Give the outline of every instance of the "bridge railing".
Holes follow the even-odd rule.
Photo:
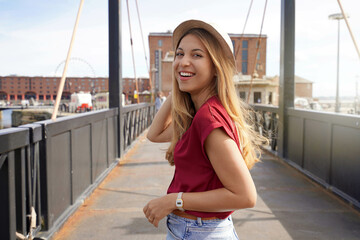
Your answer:
[[[273,106],[256,104],[251,106],[255,111],[253,114],[253,120],[256,124],[255,125],[255,130],[257,130],[260,134],[268,139],[272,151],[276,151],[277,150],[278,128],[278,108]]]
[[[6,239],[16,239],[15,231],[26,237],[32,236],[36,239],[47,238],[51,236],[83,202],[100,183],[118,162],[118,139],[119,114],[117,109],[110,109],[79,114],[72,116],[59,118],[55,121],[48,120],[12,128],[0,130],[0,191],[3,195],[0,199],[0,235]],[[121,115],[127,122],[119,133],[127,136],[127,140],[122,143],[126,150],[130,145],[150,124],[154,116],[154,106],[150,104],[139,104],[137,105],[124,107]]]
[[[139,104],[135,104],[127,106],[123,108],[123,114],[124,128],[123,135],[124,139],[123,144],[123,149],[127,149],[131,144],[146,128],[150,126],[155,115],[155,107],[153,104],[145,103],[141,103]]]
[[[40,217],[36,218],[34,214],[36,212],[38,216],[41,216],[40,177],[39,146],[41,139],[41,125],[31,124],[20,128],[12,128],[0,130],[0,191],[2,196],[0,198],[0,236],[5,239],[16,239],[16,233],[26,236],[31,235],[35,235],[40,229],[41,222]]]
[[[360,116],[330,113],[299,109],[289,108],[287,112],[288,126],[284,130],[287,136],[286,145],[287,156],[284,160],[312,179],[341,197],[346,201],[360,209],[360,144]],[[254,120],[259,123],[258,131],[270,139],[270,146],[273,151],[277,151],[277,144],[278,128],[281,124],[278,119],[278,108],[274,107],[259,105],[252,105],[252,108],[258,113],[254,115]]]

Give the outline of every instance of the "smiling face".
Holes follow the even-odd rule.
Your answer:
[[[208,51],[204,45],[199,38],[192,34],[189,34],[182,38],[176,51],[175,59],[173,63],[173,70],[180,90],[184,92],[190,93],[192,97],[196,95],[201,95],[205,96],[211,94],[211,90],[213,87],[215,75],[215,68],[212,61]]]

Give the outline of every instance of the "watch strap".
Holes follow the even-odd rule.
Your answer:
[[[183,202],[182,198],[183,192],[179,192],[176,200],[176,205],[177,209],[181,211],[185,211],[183,207]]]

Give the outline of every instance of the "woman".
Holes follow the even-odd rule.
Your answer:
[[[157,142],[172,142],[165,156],[170,164],[175,166],[174,177],[169,187],[167,195],[150,201],[144,208],[144,213],[150,223],[157,227],[160,220],[167,216],[168,239],[238,239],[231,218],[231,214],[234,210],[254,207],[256,200],[256,190],[249,170],[258,159],[256,154],[260,138],[247,123],[248,114],[237,97],[232,77],[236,74],[235,62],[231,40],[228,35],[212,25],[198,20],[191,20],[181,23],[173,32],[173,42],[175,49],[175,58],[173,64],[173,87],[172,92],[156,115],[147,136],[150,141]]]

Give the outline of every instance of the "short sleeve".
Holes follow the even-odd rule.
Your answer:
[[[217,107],[218,106],[212,106],[208,104],[203,108],[202,108],[197,117],[196,122],[196,129],[198,130],[198,134],[201,142],[202,150],[205,155],[204,143],[207,138],[212,131],[217,128],[222,128],[229,137],[235,141],[238,146],[239,146],[238,140],[235,136],[236,133],[234,132],[235,128],[232,121],[225,110]]]

